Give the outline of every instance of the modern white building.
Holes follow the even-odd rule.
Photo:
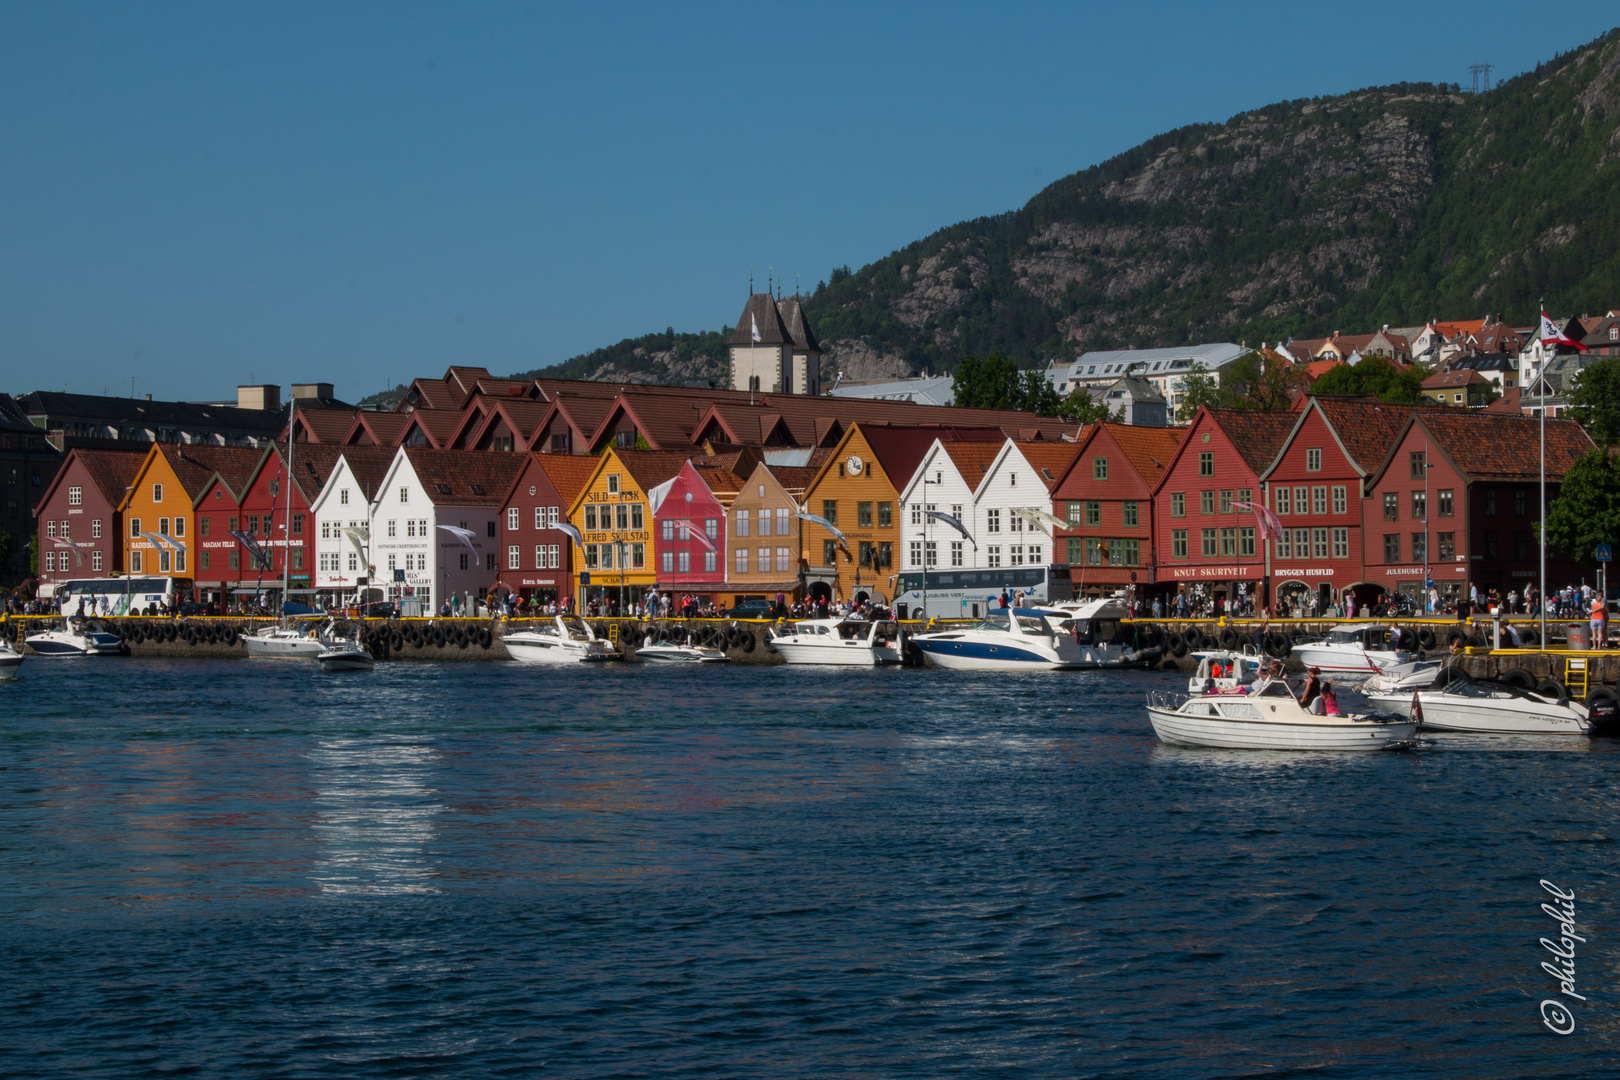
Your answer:
[[[852,382],[841,381],[829,392],[829,396],[894,401],[906,401],[918,404],[941,406],[953,406],[955,398],[955,386],[953,377],[924,375],[920,377]]]
[[[1221,367],[1249,351],[1236,343],[1211,343],[1176,348],[1087,352],[1068,364],[1052,364],[1046,374],[1059,394],[1065,396],[1077,389],[1109,385],[1128,375],[1145,379],[1163,396],[1171,423],[1185,423],[1190,417],[1181,415],[1186,377],[1200,367],[1219,381]]]

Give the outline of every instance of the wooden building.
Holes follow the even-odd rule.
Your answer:
[[[1088,428],[1071,465],[1053,491],[1054,513],[1069,524],[1056,532],[1076,595],[1093,596],[1137,586],[1137,595],[1146,597],[1167,591],[1160,587],[1160,566],[1164,559],[1155,545],[1156,527],[1154,490],[1175,455],[1186,432],[1180,428],[1157,428],[1105,423]]]
[[[568,523],[568,511],[583,492],[597,466],[596,459],[573,455],[530,452],[502,503],[501,541],[504,551],[498,580],[502,587],[535,605],[570,604],[573,599],[577,557],[581,554],[557,525]]]
[[[77,448],[68,452],[39,503],[39,593],[48,594],[54,586],[68,580],[116,575],[123,569],[122,520],[119,508],[149,452]]]

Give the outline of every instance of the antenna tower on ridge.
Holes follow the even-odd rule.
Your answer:
[[[1477,94],[1483,90],[1489,90],[1491,86],[1491,75],[1495,65],[1487,63],[1481,63],[1468,66],[1472,76],[1472,92]]]

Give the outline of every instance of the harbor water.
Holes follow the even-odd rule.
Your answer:
[[[1617,748],[1580,739],[1448,736],[1417,752],[1338,755],[1185,751],[1157,743],[1141,706],[1147,690],[1185,688],[1185,676],[1142,672],[989,673],[853,669],[381,664],[372,673],[326,674],[302,662],[35,658],[0,693],[0,1001],[0,1074],[35,1077],[808,1077],[1536,1077],[1620,1075],[1614,990],[1620,978]],[[1544,971],[1544,878],[1573,893],[1581,927],[1572,1036],[1552,1034],[1537,1007],[1560,989]]]

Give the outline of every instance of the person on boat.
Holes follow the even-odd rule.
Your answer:
[[[1337,716],[1343,715],[1337,704],[1335,692],[1330,681],[1323,681],[1319,696],[1311,704],[1310,710],[1314,715]]]
[[[1323,685],[1319,677],[1321,670],[1317,667],[1313,666],[1308,668],[1308,678],[1299,698],[1300,706],[1310,709],[1315,699],[1319,697]]]

